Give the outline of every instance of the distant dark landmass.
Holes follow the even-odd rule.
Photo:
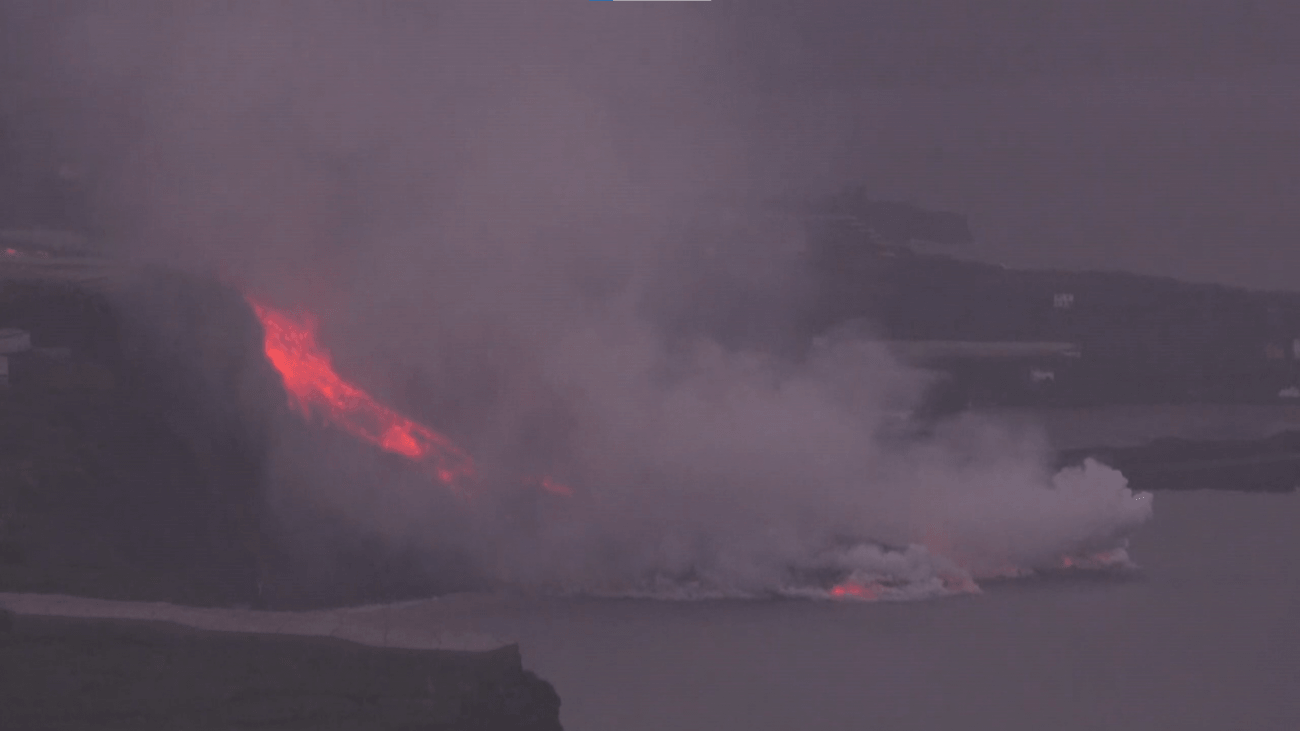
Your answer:
[[[782,262],[780,272],[762,275],[762,246],[741,240],[705,248],[680,265],[654,298],[667,303],[657,314],[667,331],[687,338],[704,335],[733,348],[773,352],[799,359],[821,337],[848,328],[895,344],[904,358],[944,376],[945,386],[932,392],[928,408],[941,413],[986,406],[1086,406],[1139,404],[1300,402],[1300,293],[1263,291],[1112,271],[1019,270],[959,256],[975,235],[965,216],[906,203],[874,201],[855,187],[824,199],[778,203],[759,213],[759,226],[794,224],[802,227],[804,246],[797,263]]]
[[[872,201],[858,188],[848,188],[832,197],[779,207],[799,218],[806,232],[806,293],[792,304],[798,312],[780,333],[768,325],[776,308],[754,292],[731,298],[746,303],[745,312],[706,296],[697,296],[689,307],[708,332],[739,347],[780,347],[796,354],[819,336],[856,322],[874,337],[901,344],[917,363],[948,376],[946,392],[933,394],[947,411],[972,406],[1098,405],[1197,403],[1272,403],[1300,398],[1300,293],[1259,291],[1118,272],[1014,269],[933,252],[933,244],[957,252],[974,238],[965,216],[907,204]]]
[[[952,358],[932,364],[949,373],[967,400],[981,404],[1090,406],[1132,403],[1267,403],[1300,396],[1296,389],[1300,354],[1300,295],[1185,283],[1171,279],[1105,272],[1025,271],[931,255],[867,249],[839,256],[865,258],[865,264],[825,266],[822,276],[830,283],[814,312],[814,331],[857,317],[873,322],[888,339],[898,341],[1069,343],[1073,351],[989,358]],[[842,281],[855,266],[870,285]]]
[[[1210,489],[1231,491],[1283,493],[1296,491],[1300,484],[1300,431],[1284,431],[1264,439],[1248,440],[1218,440],[1158,439],[1143,445],[1117,448],[1101,447],[1067,450],[1059,453],[1059,466],[1073,465],[1092,458],[1120,470],[1126,477],[1132,489],[1145,491]]]

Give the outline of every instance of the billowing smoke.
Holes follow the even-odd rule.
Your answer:
[[[281,511],[325,511],[385,538],[424,550],[454,552],[500,582],[591,592],[674,594],[919,596],[969,590],[973,579],[1085,561],[1117,563],[1128,534],[1150,516],[1151,499],[1130,494],[1121,475],[1096,463],[1052,475],[1042,438],[975,419],[958,420],[921,441],[888,437],[890,417],[918,402],[927,380],[864,338],[834,337],[797,349],[798,309],[812,285],[802,272],[797,231],[746,211],[745,204],[816,176],[839,151],[826,108],[764,116],[773,106],[735,53],[741,32],[724,4],[604,8],[582,3],[357,3],[309,2],[59,3],[45,27],[53,53],[29,75],[62,96],[64,145],[95,168],[98,223],[124,259],[211,273],[276,306],[315,312],[338,365],[377,395],[449,435],[475,456],[483,471],[481,494],[459,501],[421,475],[346,454],[327,439],[278,438],[270,488]],[[549,476],[575,487],[571,499],[514,489],[521,476]],[[743,322],[767,323],[725,338],[719,299]]]

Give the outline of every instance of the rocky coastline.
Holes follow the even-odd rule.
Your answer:
[[[559,731],[559,699],[552,686],[523,668],[517,645],[485,652],[371,647],[337,638],[202,630],[166,622],[118,619],[16,615],[0,609],[0,728],[36,731],[44,729],[445,729],[495,731]]]

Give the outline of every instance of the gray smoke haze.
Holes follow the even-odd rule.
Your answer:
[[[971,578],[1057,565],[1067,556],[1120,560],[1125,537],[1150,515],[1150,499],[1134,499],[1118,474],[1097,465],[1052,476],[1042,438],[971,419],[949,425],[929,442],[904,446],[879,437],[890,415],[916,402],[926,380],[861,338],[831,338],[802,361],[738,349],[701,337],[668,339],[663,320],[690,321],[685,291],[763,292],[776,340],[809,285],[798,264],[799,237],[792,227],[735,212],[762,196],[806,184],[832,168],[851,123],[814,102],[764,119],[769,90],[737,38],[743,30],[724,4],[593,8],[587,3],[351,3],[311,1],[57,4],[41,18],[52,52],[27,71],[51,92],[60,144],[94,165],[101,222],[123,259],[219,274],[276,305],[317,312],[339,368],[451,435],[484,465],[483,495],[463,505],[420,477],[341,457],[328,444],[281,441],[272,485],[284,510],[324,507],[399,542],[462,549],[500,580],[594,592],[824,592],[828,582],[799,577],[821,571],[910,597],[962,590]],[[554,474],[579,489],[573,500],[523,500],[509,487],[519,474]],[[707,277],[694,264],[722,246],[727,264]]]

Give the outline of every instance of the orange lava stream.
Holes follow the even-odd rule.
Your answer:
[[[875,586],[868,586],[855,582],[847,581],[833,587],[830,592],[832,598],[841,599],[854,599],[868,601],[874,601],[879,598],[879,594]]]
[[[330,354],[316,340],[317,321],[310,315],[295,317],[247,298],[265,330],[264,350],[267,357],[281,375],[286,389],[299,410],[309,419],[314,410],[336,426],[387,451],[410,459],[435,478],[453,488],[461,490],[463,481],[475,477],[473,459],[446,437],[376,401],[362,389],[341,378],[333,369]]]

